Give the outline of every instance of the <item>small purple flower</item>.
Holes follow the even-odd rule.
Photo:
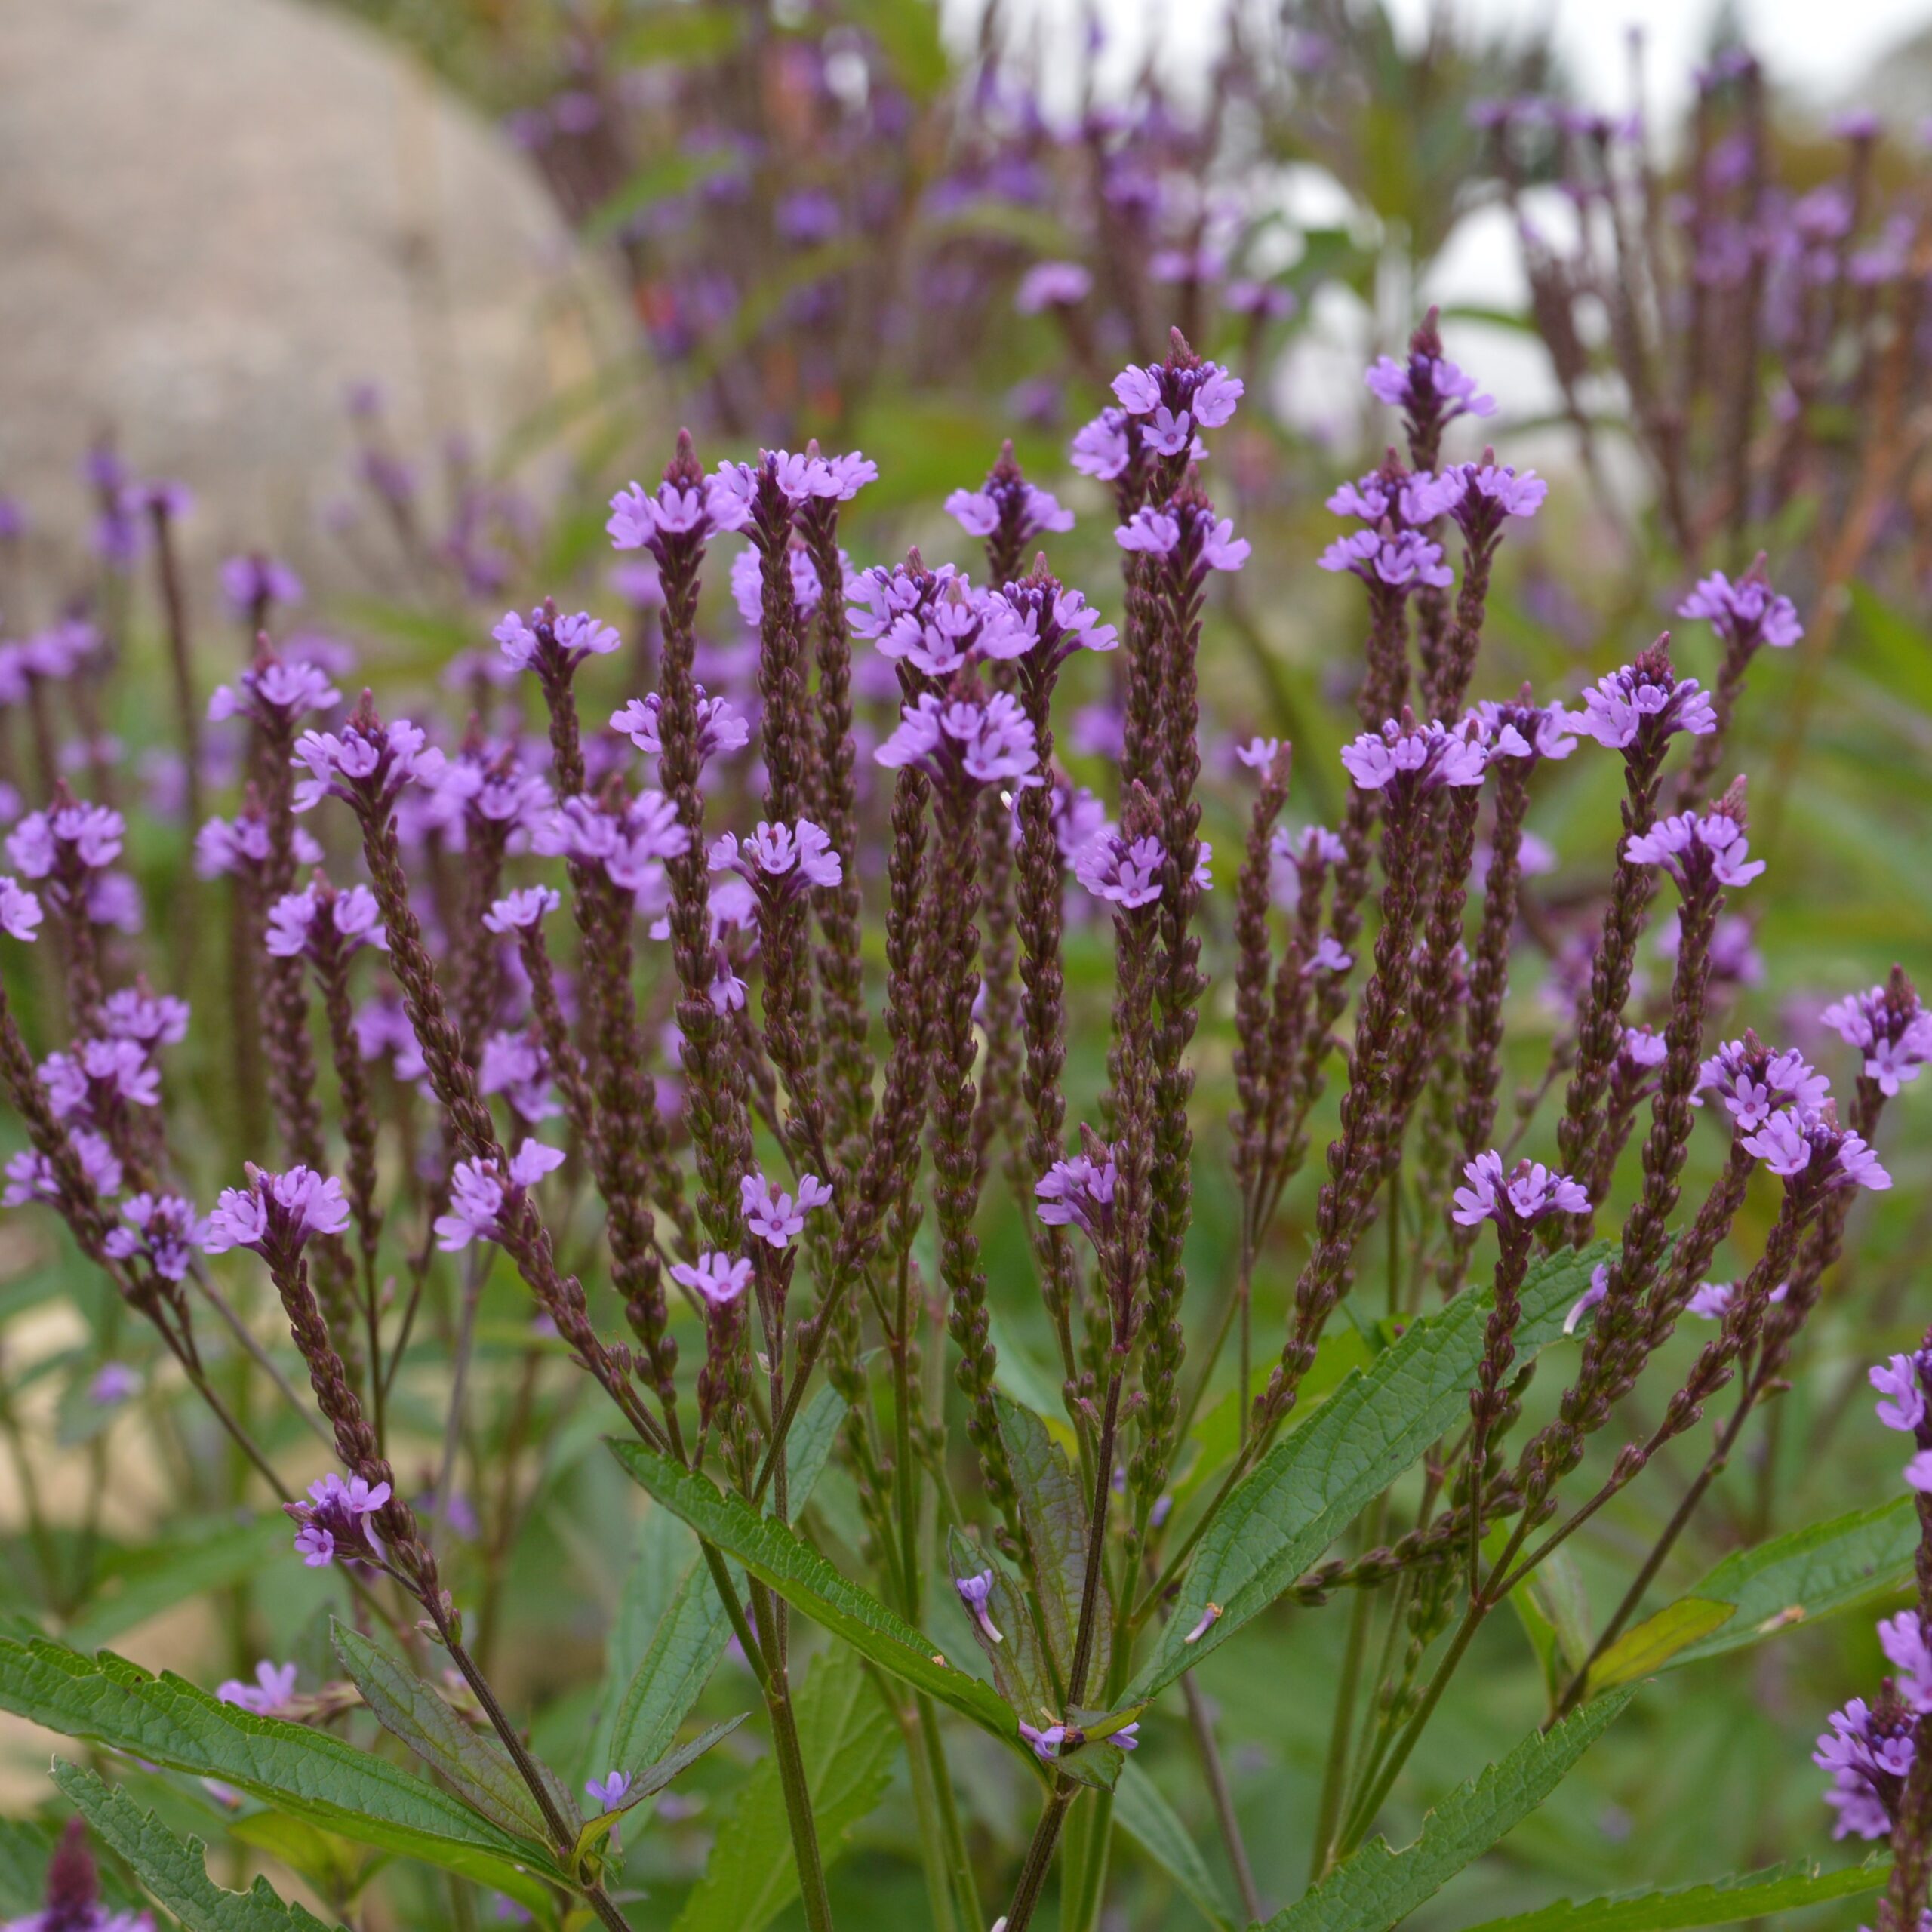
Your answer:
[[[1300,969],[1303,977],[1312,977],[1319,974],[1346,973],[1353,966],[1353,955],[1342,947],[1332,934],[1325,932],[1321,935],[1314,949]]]
[[[292,605],[300,603],[305,592],[300,579],[287,565],[261,552],[229,558],[220,567],[220,576],[223,593],[233,611],[239,616],[252,620],[256,611],[270,605]]]
[[[947,497],[943,508],[969,536],[989,537],[1010,518],[1016,541],[1023,543],[1042,533],[1063,533],[1074,528],[1075,517],[1049,493],[1020,479],[1008,483],[995,475],[980,491],[955,490]]]
[[[1704,1093],[1715,1091],[1738,1128],[1748,1131],[1761,1127],[1776,1111],[1790,1106],[1808,1111],[1822,1107],[1829,1096],[1829,1084],[1795,1051],[1774,1053],[1752,1035],[1722,1044],[1716,1054],[1701,1063],[1694,1104],[1702,1105]]]
[[[1588,1209],[1589,1195],[1580,1183],[1535,1161],[1520,1160],[1505,1177],[1500,1154],[1490,1150],[1466,1164],[1464,1171],[1468,1186],[1455,1189],[1452,1218],[1460,1225],[1474,1227],[1491,1218],[1508,1226],[1531,1226],[1550,1213],[1577,1214]]]
[[[1466,728],[1453,731],[1437,721],[1420,726],[1405,714],[1403,721],[1386,721],[1378,732],[1363,733],[1340,752],[1343,764],[1358,789],[1420,792],[1447,786],[1467,787],[1481,784],[1487,758],[1478,732]]]
[[[131,1226],[111,1229],[103,1241],[106,1253],[119,1260],[142,1257],[165,1279],[178,1283],[186,1276],[194,1252],[205,1246],[210,1224],[197,1215],[192,1203],[182,1196],[141,1192],[131,1196],[122,1204],[122,1214]]]
[[[1668,1045],[1663,1036],[1648,1028],[1636,1025],[1624,1028],[1617,1051],[1620,1061],[1632,1070],[1647,1072],[1661,1067],[1668,1057]]]
[[[125,820],[118,812],[99,804],[73,802],[31,814],[20,820],[8,837],[5,849],[19,872],[32,880],[46,879],[57,869],[97,872],[112,865],[121,852],[125,832]]]
[[[255,1666],[255,1681],[252,1685],[236,1679],[229,1679],[217,1685],[216,1694],[219,1700],[259,1715],[266,1715],[288,1704],[294,1695],[299,1673],[297,1664],[278,1665],[264,1660]]]
[[[142,1384],[138,1374],[128,1365],[115,1361],[103,1364],[89,1382],[88,1401],[97,1407],[106,1408],[118,1407],[139,1394]]]
[[[1478,391],[1475,380],[1447,358],[1414,353],[1404,362],[1383,355],[1365,374],[1365,384],[1376,398],[1389,408],[1405,409],[1412,417],[1429,412],[1444,421],[1466,413],[1484,418],[1495,413],[1495,399]]]
[[[1678,608],[1678,616],[1709,621],[1726,639],[1749,650],[1761,644],[1786,649],[1799,642],[1804,633],[1791,598],[1775,593],[1764,576],[1761,558],[1734,584],[1720,571],[1701,579]]]
[[[1573,718],[1559,706],[1539,706],[1525,701],[1500,703],[1484,700],[1475,708],[1491,758],[1514,757],[1561,761],[1575,749]]]
[[[1091,292],[1093,276],[1085,267],[1075,262],[1051,260],[1036,263],[1022,277],[1015,294],[1014,307],[1020,315],[1035,315],[1051,308],[1077,306]]]
[[[331,1472],[309,1486],[309,1501],[285,1503],[282,1509],[298,1526],[294,1545],[308,1567],[327,1567],[339,1556],[380,1561],[380,1550],[371,1530],[371,1519],[389,1501],[391,1484],[380,1481],[372,1488],[361,1475],[346,1478]]]
[[[1449,510],[1463,494],[1460,479],[1447,474],[1410,473],[1392,460],[1390,464],[1340,485],[1326,500],[1326,507],[1334,515],[1354,517],[1373,527],[1387,521],[1393,529],[1423,528]]]
[[[1126,414],[1111,406],[1076,432],[1070,448],[1069,460],[1075,469],[1100,481],[1113,481],[1122,475],[1132,458],[1132,448]]]
[[[741,1297],[752,1278],[753,1266],[750,1260],[733,1257],[720,1251],[708,1251],[700,1254],[695,1263],[673,1263],[669,1271],[674,1280],[699,1295],[709,1306],[721,1309],[732,1305]]]
[[[875,762],[891,770],[917,764],[943,781],[959,776],[975,784],[1030,778],[1038,763],[1032,724],[1013,694],[998,691],[983,701],[961,698],[946,701],[928,691],[902,709],[900,725],[874,754]]]
[[[1055,1724],[1041,1730],[1031,1726],[1023,1719],[1018,1722],[1019,1734],[1042,1762],[1051,1763],[1057,1756],[1068,1733],[1066,1725]]]
[[[1097,1247],[1112,1235],[1118,1174],[1115,1149],[1095,1143],[1089,1152],[1055,1162],[1035,1186],[1038,1219],[1047,1226],[1078,1226]]]
[[[801,818],[793,826],[760,821],[755,835],[740,840],[727,833],[715,841],[707,856],[712,871],[734,871],[755,885],[775,891],[835,886],[841,881],[844,872],[839,854],[832,848],[828,835],[813,821]]]
[[[631,1774],[615,1769],[601,1779],[588,1780],[584,1788],[588,1796],[598,1804],[601,1810],[608,1812],[621,1807],[633,1783]]]
[[[1932,1450],[1924,1450],[1915,1454],[1906,1465],[1903,1473],[1904,1480],[1909,1487],[1921,1493],[1932,1494]]]
[[[171,995],[152,994],[143,986],[118,990],[107,997],[101,1009],[101,1025],[108,1037],[137,1041],[148,1048],[179,1043],[186,1037],[191,1013],[187,1002]]]
[[[237,1247],[296,1251],[310,1235],[339,1234],[349,1225],[349,1211],[338,1180],[322,1177],[301,1164],[281,1173],[267,1172],[249,1163],[246,1168],[248,1184],[245,1189],[223,1190],[208,1221],[202,1245],[208,1254],[220,1254]]]
[[[1895,974],[1892,981],[1832,1003],[1820,1017],[1847,1044],[1863,1051],[1863,1072],[1887,1097],[1896,1096],[1902,1085],[1915,1081],[1921,1066],[1932,1058],[1932,1013],[1922,1008],[1914,990],[1902,974]]]
[[[1241,764],[1251,770],[1266,771],[1273,764],[1280,751],[1281,740],[1276,739],[1257,737],[1243,744],[1237,744],[1234,748],[1234,755]]]
[[[703,540],[717,531],[741,530],[749,513],[746,497],[715,476],[688,484],[664,481],[651,494],[634,482],[610,499],[611,515],[605,528],[618,550],[649,549],[663,562],[661,550],[666,537]]]
[[[527,1137],[508,1162],[506,1173],[493,1158],[459,1161],[451,1176],[450,1211],[436,1219],[434,1226],[439,1249],[456,1252],[468,1247],[473,1239],[499,1239],[505,1206],[564,1162],[564,1152]]]
[[[1601,1303],[1607,1298],[1608,1290],[1608,1270],[1607,1266],[1600,1263],[1593,1269],[1589,1285],[1567,1312],[1562,1330],[1565,1335],[1574,1334],[1583,1315]]]
[[[1772,1115],[1755,1134],[1742,1140],[1743,1148],[1764,1162],[1770,1172],[1790,1182],[1802,1177],[1806,1185],[1823,1192],[1857,1185],[1879,1192],[1890,1187],[1892,1180],[1861,1136],[1838,1129],[1828,1110],[1787,1109]]]
[[[1878,1420],[1886,1428],[1905,1434],[1913,1434],[1926,1417],[1926,1401],[1915,1357],[1894,1353],[1887,1364],[1872,1367],[1867,1373],[1869,1383],[1883,1398],[1875,1406]]]
[[[1444,589],[1454,583],[1454,573],[1444,561],[1441,546],[1414,531],[1396,531],[1386,522],[1380,528],[1366,529],[1334,540],[1318,559],[1320,568],[1333,573],[1351,572],[1371,584],[1407,592],[1421,586]]]
[[[1657,823],[1648,833],[1628,839],[1624,849],[1624,858],[1633,863],[1661,865],[1687,894],[1712,884],[1734,888],[1745,885],[1764,872],[1764,861],[1748,860],[1748,840],[1742,827],[1726,813],[1715,811],[1707,814],[1676,814]]]
[[[375,896],[368,888],[358,884],[340,892],[328,891],[313,884],[300,891],[285,895],[269,909],[265,943],[271,955],[291,958],[312,952],[313,929],[318,915],[324,916],[343,951],[351,952],[365,944],[386,952],[388,946]]]
[[[702,684],[696,685],[698,752],[700,764],[714,755],[741,750],[749,741],[750,728],[746,718],[724,697],[709,697]],[[641,699],[631,700],[610,718],[610,728],[629,737],[638,750],[650,756],[662,756],[659,725],[662,698],[654,691]]]
[[[44,915],[38,897],[10,876],[0,876],[0,929],[23,943],[32,943],[36,938]]]
[[[1173,516],[1145,506],[1136,511],[1128,523],[1115,529],[1115,539],[1121,549],[1137,553],[1162,555],[1170,555],[1180,540],[1180,525]]]
[[[499,935],[536,928],[549,913],[558,909],[561,897],[555,888],[540,885],[516,889],[496,900],[482,918],[486,929]]]
[[[993,1572],[989,1569],[973,1576],[955,1578],[955,1588],[968,1613],[989,1641],[995,1644],[1004,1642],[1002,1633],[994,1626],[986,1607],[994,1580]]]
[[[151,1065],[143,1044],[134,1040],[115,1038],[76,1041],[72,1052],[51,1054],[38,1069],[57,1118],[91,1121],[118,1102],[144,1107],[157,1106],[160,1098],[158,1071]]]
[[[11,1156],[5,1168],[8,1185],[0,1197],[0,1206],[17,1207],[38,1200],[60,1203],[63,1198],[62,1186],[51,1162],[38,1151],[29,1149]],[[118,1192],[122,1181],[122,1165],[105,1137],[89,1128],[77,1127],[69,1130],[69,1142],[86,1178],[100,1195],[112,1195]]]
[[[327,796],[340,797],[367,812],[384,811],[409,783],[432,784],[441,778],[447,762],[441,751],[429,746],[421,728],[401,718],[384,726],[365,703],[337,733],[305,732],[297,741],[293,762],[310,774],[296,785],[292,808],[299,813],[312,809]]]
[[[1487,460],[1448,466],[1441,474],[1441,481],[1449,488],[1449,496],[1443,507],[1474,544],[1491,540],[1503,518],[1529,518],[1535,515],[1546,499],[1549,485],[1531,469],[1521,471]]]
[[[1150,835],[1131,840],[1110,827],[1090,838],[1074,857],[1074,868],[1077,880],[1090,894],[1131,911],[1152,904],[1160,898],[1166,853],[1160,839]]]
[[[740,1203],[749,1234],[782,1251],[804,1230],[805,1214],[830,1202],[833,1191],[814,1175],[807,1174],[800,1178],[796,1196],[780,1191],[761,1171],[740,1177]]]
[[[620,648],[622,635],[614,627],[603,624],[586,612],[559,616],[553,602],[546,601],[543,605],[530,612],[527,620],[515,611],[508,612],[491,632],[507,661],[521,669],[537,670],[541,675],[568,677],[591,655],[607,655]]]
[[[1703,1319],[1721,1320],[1726,1315],[1737,1294],[1737,1283],[1703,1283],[1694,1292],[1686,1306],[1688,1313]],[[1789,1286],[1788,1282],[1774,1288],[1766,1299],[1770,1305],[1780,1305],[1786,1298]]]
[[[1633,664],[1608,675],[1583,694],[1583,712],[1571,715],[1575,729],[1608,749],[1624,749],[1635,743],[1641,733],[1654,739],[1679,731],[1697,736],[1707,735],[1715,729],[1715,716],[1709,698],[1694,678],[1675,678],[1660,650],[1643,653]]]
[[[243,715],[269,729],[285,730],[307,712],[327,710],[341,701],[325,669],[312,661],[290,660],[263,654],[230,683],[217,687],[210,698],[207,714],[211,722]]]

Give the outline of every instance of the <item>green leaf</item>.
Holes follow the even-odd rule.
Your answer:
[[[651,1761],[663,1754],[710,1678],[732,1633],[728,1617],[702,1558],[692,1557],[668,1598],[665,1595],[691,1541],[688,1530],[671,1511],[660,1508],[648,1515],[613,1638],[601,1715],[592,1740],[589,1770],[594,1775]],[[821,1389],[796,1419],[787,1438],[788,1498],[794,1514],[802,1509],[816,1488],[847,1411],[844,1400],[829,1387]]]
[[[1721,1562],[1678,1604],[1673,1604],[1627,1633],[1617,1649],[1689,1604],[1723,1606],[1726,1614],[1689,1633],[1648,1668],[1675,1668],[1749,1645],[1783,1629],[1884,1601],[1907,1583],[1920,1536],[1914,1502],[1908,1495],[1888,1503],[1813,1524],[1734,1554]]]
[[[787,1528],[639,1443],[615,1441],[611,1445],[622,1466],[655,1499],[799,1610],[891,1673],[952,1708],[1019,1751],[1021,1748],[1014,1711],[989,1685],[937,1658],[928,1640],[863,1589],[852,1584]]]
[[[1361,1848],[1294,1904],[1268,1921],[1267,1932],[1388,1932],[1537,1808],[1626,1705],[1635,1692],[1627,1690],[1585,1706],[1547,1733],[1534,1733],[1502,1760],[1452,1792],[1427,1815],[1416,1841],[1396,1854],[1380,1837]]]
[[[298,1904],[285,1903],[260,1877],[248,1893],[232,1893],[217,1886],[206,1875],[204,1847],[198,1841],[177,1839],[150,1812],[144,1814],[125,1792],[112,1788],[89,1770],[60,1762],[54,1768],[54,1781],[87,1818],[95,1834],[134,1870],[146,1890],[189,1932],[327,1932],[324,1924]]]
[[[926,0],[845,0],[841,11],[844,19],[868,33],[878,45],[901,85],[917,100],[928,98],[937,91],[947,78],[949,63],[939,26],[940,10]]]
[[[1876,1856],[1861,1866],[1823,1873],[1811,1864],[1790,1865],[1700,1884],[1654,1891],[1626,1893],[1577,1903],[1564,1900],[1530,1913],[1487,1921],[1470,1932],[1681,1932],[1681,1929],[1718,1926],[1866,1894],[1881,1889],[1890,1875],[1890,1858]]]
[[[76,1650],[88,1653],[154,1616],[257,1571],[271,1553],[285,1546],[287,1521],[278,1516],[272,1520],[221,1521],[197,1525],[182,1535],[141,1548],[117,1551],[103,1561],[103,1576],[88,1604],[62,1635]]]
[[[386,1857],[277,1810],[265,1809],[242,1814],[226,1821],[226,1837],[269,1854],[309,1883],[324,1897],[343,1903],[352,1900],[387,1862]]]
[[[0,1913],[9,1918],[23,1917],[40,1909],[43,1899],[45,1869],[51,1853],[53,1839],[48,1827],[34,1820],[0,1818]]]
[[[1080,1619],[1088,1549],[1088,1511],[1065,1452],[1052,1440],[1041,1418],[995,1391],[999,1428],[1008,1456],[1048,1643],[1060,1681],[1069,1678]],[[1110,1659],[1113,1606],[1103,1572],[1095,1628],[1094,1654],[1087,1681],[1097,1684],[1106,1681]]]
[[[108,1652],[92,1660],[47,1641],[0,1638],[0,1707],[66,1735],[89,1739],[165,1768],[217,1780],[349,1839],[424,1860],[508,1894],[539,1913],[550,1907],[544,1883],[565,1882],[549,1854],[481,1817],[457,1799],[399,1766],[333,1737],[227,1706],[171,1673],[155,1677]]]
[[[331,1642],[336,1657],[377,1721],[483,1815],[512,1835],[542,1841],[547,1835],[543,1813],[501,1744],[495,1737],[480,1735],[458,1717],[435,1688],[350,1627],[337,1622],[332,1626]],[[557,1787],[550,1792],[553,1801],[561,1798],[562,1815],[574,1826],[579,1820],[569,1793]]]
[[[796,1718],[821,1852],[828,1866],[838,1856],[847,1835],[875,1807],[887,1788],[900,1737],[869,1672],[851,1651],[832,1648],[815,1658],[795,1691]],[[673,1932],[759,1932],[798,1892],[796,1869],[775,1758],[768,1755],[755,1767],[718,1832],[703,1880],[689,1894]]]
[[[1480,1361],[1491,1296],[1472,1289],[1439,1313],[1418,1321],[1365,1371],[1350,1373],[1310,1422],[1284,1437],[1227,1498],[1202,1537],[1158,1649],[1128,1694],[1129,1701],[1147,1701],[1269,1605],[1317,1559],[1361,1509],[1466,1413],[1467,1392]],[[1516,1360],[1522,1367],[1561,1333],[1563,1318],[1611,1249],[1600,1243],[1538,1260],[1524,1285]],[[1192,1645],[1185,1641],[1211,1603],[1220,1606],[1220,1617]]]
[[[961,1580],[990,1572],[992,1581],[983,1613],[998,1637],[992,1637],[978,1617],[968,1616],[974,1638],[987,1660],[997,1690],[1015,1710],[1056,1714],[1062,1701],[1055,1678],[1048,1667],[1030,1604],[1023,1587],[998,1558],[983,1553],[955,1527],[948,1530],[948,1558],[950,1575],[955,1589]]]
[[[582,1872],[585,1858],[625,1817],[658,1793],[743,1722],[747,1713],[742,1712],[712,1726],[686,1744],[635,1775],[625,1801],[586,1823],[579,1831],[571,1854],[572,1869]]]
[[[715,59],[731,50],[742,35],[740,16],[727,6],[672,4],[653,8],[617,35],[607,48],[605,56],[619,66],[641,66],[660,62],[688,66]]]
[[[1734,1620],[1734,1606],[1691,1597],[1678,1601],[1625,1632],[1592,1666],[1589,1687],[1592,1693],[1634,1682],[1665,1667],[1677,1654]]]
[[[1242,1916],[1207,1866],[1193,1838],[1152,1780],[1137,1764],[1126,1765],[1115,1789],[1113,1818],[1219,1932],[1230,1932]]]

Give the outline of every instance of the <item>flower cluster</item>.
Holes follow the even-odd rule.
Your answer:
[[[543,605],[530,612],[527,619],[514,611],[506,614],[491,632],[508,662],[520,669],[534,670],[544,677],[569,678],[590,655],[608,655],[620,648],[621,633],[584,611],[559,616],[554,602],[547,599]]]
[[[1764,861],[1748,860],[1748,841],[1742,826],[1725,812],[1717,811],[1705,814],[1676,814],[1658,823],[1648,832],[1629,838],[1623,854],[1631,863],[1663,866],[1687,895],[1715,886],[1733,888],[1744,886],[1764,872]]]
[[[404,718],[383,725],[366,697],[339,733],[303,732],[295,747],[295,763],[309,774],[294,787],[294,810],[306,812],[330,796],[343,798],[366,814],[379,814],[389,808],[405,786],[413,783],[434,783],[443,776],[446,761],[443,752],[429,744],[422,728]]]
[[[1464,1171],[1467,1185],[1454,1190],[1452,1219],[1464,1226],[1478,1226],[1486,1220],[1529,1226],[1553,1212],[1569,1214],[1585,1211],[1589,1207],[1589,1195],[1578,1182],[1531,1160],[1521,1160],[1505,1174],[1500,1154],[1490,1150],[1467,1164]]]
[[[1694,1104],[1702,1104],[1704,1094],[1715,1092],[1739,1130],[1748,1131],[1761,1128],[1774,1112],[1789,1108],[1808,1112],[1823,1108],[1829,1096],[1829,1082],[1814,1071],[1795,1049],[1777,1052],[1764,1046],[1752,1033],[1725,1043],[1700,1066]]]
[[[805,1214],[830,1203],[833,1190],[815,1175],[807,1174],[798,1178],[796,1194],[782,1191],[760,1171],[740,1177],[740,1205],[749,1234],[781,1251],[804,1231]]]
[[[1700,580],[1677,608],[1678,616],[1709,621],[1728,641],[1743,648],[1754,648],[1760,643],[1777,648],[1788,648],[1801,640],[1804,632],[1792,599],[1774,592],[1764,574],[1762,558],[1734,584],[1722,571],[1715,571]]]
[[[750,727],[744,715],[724,696],[712,697],[701,684],[695,685],[698,754],[700,764],[712,757],[743,749],[749,742]],[[635,746],[648,756],[661,756],[663,748],[660,734],[660,695],[654,692],[632,700],[610,717],[611,729],[629,737]]]
[[[900,724],[873,755],[879,765],[894,769],[917,764],[940,783],[964,781],[981,786],[1004,780],[1029,783],[1038,763],[1032,724],[1011,693],[963,695],[945,698],[928,691],[902,708]]]
[[[208,1222],[202,1244],[206,1252],[217,1255],[240,1247],[266,1254],[294,1254],[312,1236],[337,1235],[349,1225],[349,1209],[339,1180],[322,1176],[300,1164],[280,1173],[267,1172],[251,1164],[247,1169],[248,1184],[245,1188],[223,1189]]]
[[[1762,1161],[1771,1174],[1817,1194],[1856,1186],[1879,1192],[1891,1186],[1890,1177],[1862,1136],[1839,1128],[1829,1107],[1823,1109],[1787,1109],[1774,1113],[1740,1143],[1746,1150]]]
[[[371,1486],[360,1475],[346,1478],[332,1471],[309,1485],[307,1500],[284,1503],[283,1510],[297,1525],[294,1546],[309,1568],[327,1567],[339,1558],[380,1563],[383,1552],[374,1533],[372,1521],[390,1500],[392,1487],[385,1481]]]
[[[266,950],[277,957],[298,957],[316,950],[315,927],[319,918],[330,935],[329,949],[348,953],[365,944],[384,951],[388,946],[375,897],[369,888],[358,884],[340,891],[321,883],[313,883],[300,891],[283,897],[271,906],[267,916]]]
[[[476,1239],[497,1240],[502,1233],[504,1209],[565,1161],[563,1151],[528,1137],[502,1168],[493,1159],[468,1159],[457,1163],[451,1176],[449,1210],[434,1223],[438,1247],[446,1251],[460,1251]]]
[[[1454,730],[1437,721],[1418,725],[1406,712],[1402,721],[1386,720],[1379,731],[1360,734],[1340,755],[1343,765],[1358,788],[1413,795],[1444,787],[1469,787],[1481,784],[1489,754],[1484,750],[1481,727],[1472,721]]]
[[[795,826],[760,821],[755,835],[739,839],[728,833],[721,835],[709,848],[707,858],[712,871],[732,871],[761,891],[789,895],[810,887],[829,888],[839,884],[844,875],[841,861],[823,829],[809,819],[800,818]]]
[[[278,736],[291,730],[297,719],[312,711],[326,711],[340,702],[340,695],[321,666],[306,659],[288,660],[263,652],[230,683],[217,687],[210,699],[207,715],[211,722],[242,715]]]
[[[1583,693],[1581,712],[1571,714],[1574,728],[1608,749],[1626,749],[1634,746],[1658,745],[1674,733],[1706,736],[1717,728],[1711,700],[1695,678],[1677,678],[1661,645],[1640,655],[1632,664],[1607,675]]]
[[[1863,1072],[1887,1097],[1895,1096],[1903,1085],[1916,1081],[1920,1067],[1932,1058],[1932,1015],[1922,1005],[1904,974],[1895,971],[1890,981],[1860,994],[1849,995],[1826,1008],[1821,1017],[1846,1044],[1863,1052]]]

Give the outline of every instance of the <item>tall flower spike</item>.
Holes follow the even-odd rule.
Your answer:
[[[1826,1008],[1820,1017],[1845,1043],[1863,1053],[1863,1073],[1887,1098],[1917,1079],[1920,1067],[1932,1059],[1932,1014],[1922,1006],[1915,989],[1902,970],[1895,967],[1889,980],[1861,994],[1849,995]]]

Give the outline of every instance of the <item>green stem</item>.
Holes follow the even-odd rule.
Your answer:
[[[1315,1883],[1327,1868],[1328,1856],[1338,1818],[1353,1738],[1354,1715],[1376,1592],[1367,1589],[1357,1591],[1352,1605],[1325,1761],[1311,1859],[1309,1882]],[[1364,1547],[1373,1547],[1379,1538],[1386,1509],[1386,1497],[1377,1499],[1375,1511],[1364,1533]]]
[[[1237,1884],[1247,1921],[1259,1924],[1266,1915],[1256,1887],[1223,1764],[1214,1734],[1212,1716],[1192,1671],[1183,1672],[1180,1681],[1188,1714],[1223,1841]]]
[[[933,1932],[958,1932],[944,1826],[940,1813],[937,1780],[924,1742],[922,1713],[899,1706],[896,1707],[905,1743],[931,1920]]]

